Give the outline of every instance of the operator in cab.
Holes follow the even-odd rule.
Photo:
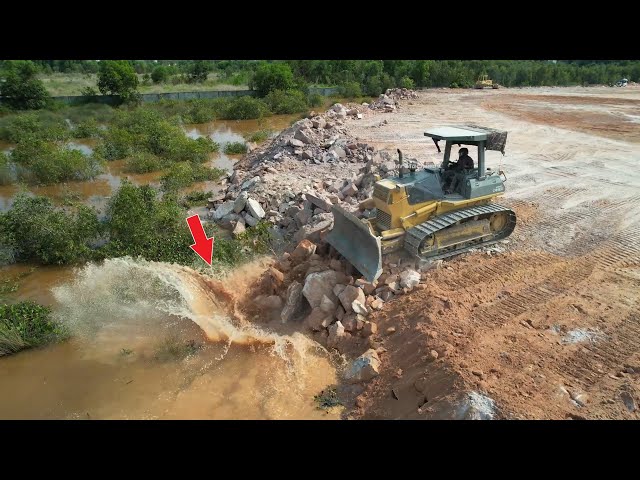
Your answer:
[[[444,182],[443,184],[443,188],[446,193],[453,193],[457,187],[460,179],[460,174],[464,173],[465,170],[474,170],[474,160],[469,156],[467,147],[463,147],[458,151],[459,157],[457,162],[450,162],[445,167],[445,171],[443,177]]]

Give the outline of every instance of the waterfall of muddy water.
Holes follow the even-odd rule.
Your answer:
[[[54,315],[69,326],[73,334],[70,341],[39,349],[29,350],[0,359],[0,391],[11,393],[0,397],[0,418],[197,418],[222,419],[339,418],[339,411],[327,413],[316,409],[313,396],[337,381],[335,369],[324,348],[301,334],[279,335],[250,324],[235,311],[235,292],[242,293],[264,268],[264,262],[256,261],[239,268],[222,281],[214,280],[187,267],[118,257],[99,264],[89,264],[76,271],[73,279],[52,289],[55,300]],[[184,356],[174,354],[187,346],[192,346],[196,346]],[[173,348],[164,347],[168,338],[173,339]]]

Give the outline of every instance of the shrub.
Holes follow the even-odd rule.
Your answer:
[[[189,67],[187,74],[188,82],[191,83],[202,83],[207,79],[208,75],[212,68],[211,62],[202,60],[197,60],[192,63]]]
[[[261,143],[265,141],[271,136],[272,132],[272,131],[267,129],[264,129],[257,131],[245,136],[246,140],[250,142],[259,143]]]
[[[293,75],[290,66],[285,63],[264,63],[258,67],[254,76],[251,82],[250,87],[256,91],[259,97],[264,97],[272,91],[277,90],[287,91],[293,89],[295,85]]]
[[[357,82],[345,82],[340,86],[339,91],[340,95],[347,98],[354,98],[363,96],[362,95],[361,85]]]
[[[279,114],[284,114],[299,113],[307,110],[307,104],[305,96],[301,91],[293,90],[286,91],[278,90],[273,90],[266,96],[264,100],[272,113]]]
[[[414,87],[414,83],[413,79],[407,76],[405,76],[401,78],[400,83],[400,87],[402,88],[409,89],[413,89]]]
[[[308,95],[307,102],[310,107],[312,107],[316,108],[322,106],[324,103],[324,99],[322,95],[315,93]]]
[[[33,113],[24,113],[11,116],[2,122],[3,124],[0,130],[0,138],[12,142],[17,143],[25,139],[36,138],[51,141],[64,141],[71,137],[69,127],[62,117],[57,114],[50,112],[42,112],[37,114]]]
[[[50,184],[73,180],[86,180],[94,178],[103,171],[102,163],[96,156],[89,156],[76,149],[71,149],[66,146],[49,142],[34,138],[22,140],[10,153],[10,159],[18,165],[18,178],[31,183]]]
[[[221,118],[233,120],[254,119],[260,118],[269,113],[268,106],[261,100],[248,96],[243,96],[234,99],[234,100],[228,103],[222,114]]]
[[[212,194],[212,192],[194,191],[196,192],[191,192],[185,195],[180,199],[179,203],[182,207],[186,208],[190,208],[195,205],[205,203]]]
[[[16,198],[11,210],[0,216],[0,237],[5,245],[13,250],[17,261],[36,261],[43,264],[67,264],[91,258],[90,244],[99,236],[100,228],[97,216],[93,209],[82,204],[61,208],[55,207],[47,197],[30,197],[21,192]]]
[[[227,154],[242,154],[247,152],[247,147],[246,143],[240,142],[232,142],[226,144],[224,149],[224,153]]]
[[[73,133],[74,138],[87,138],[98,137],[100,133],[100,129],[95,119],[91,118],[78,123]]]
[[[151,78],[153,83],[157,84],[161,83],[165,83],[169,77],[169,72],[166,66],[158,66],[151,72]]]
[[[161,179],[162,189],[166,191],[174,191],[188,186],[196,182],[203,181],[212,181],[220,178],[226,173],[222,170],[188,162],[180,162],[172,165],[167,173]]]
[[[156,171],[162,169],[164,166],[162,159],[148,152],[136,152],[127,159],[125,163],[125,171],[129,173],[146,173]]]
[[[66,338],[69,331],[63,326],[50,318],[51,308],[27,301],[23,301],[12,305],[0,305],[0,356],[8,355],[27,348],[35,347]]]

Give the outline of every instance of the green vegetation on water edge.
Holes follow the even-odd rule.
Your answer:
[[[59,341],[68,337],[69,333],[65,327],[50,318],[51,310],[47,307],[36,304],[32,302],[25,301],[10,305],[6,304],[0,305],[0,356],[12,354],[24,349],[40,346],[55,341]]]

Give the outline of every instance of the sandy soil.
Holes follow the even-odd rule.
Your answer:
[[[425,289],[392,300],[374,319],[379,325],[379,344],[388,350],[382,354],[383,371],[358,398],[350,418],[427,418],[452,417],[451,405],[465,392],[477,391],[496,401],[499,418],[563,419],[568,418],[640,418],[636,407],[640,399],[640,303],[640,173],[638,169],[640,133],[640,88],[597,88],[550,88],[480,91],[440,90],[421,92],[419,99],[402,103],[399,112],[350,121],[351,131],[362,140],[390,150],[398,147],[423,162],[440,160],[434,145],[423,137],[423,130],[436,125],[469,122],[509,130],[506,155],[488,152],[488,167],[502,166],[508,176],[506,195],[499,201],[516,210],[519,224],[501,253],[470,253],[442,263],[438,269],[432,270]],[[382,118],[388,119],[388,125],[378,126]]]

